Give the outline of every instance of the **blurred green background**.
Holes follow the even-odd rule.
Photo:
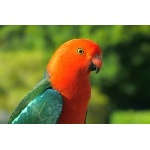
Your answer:
[[[0,123],[7,123],[9,117],[13,110],[19,102],[34,86],[41,78],[45,68],[54,51],[63,43],[71,39],[78,38],[88,38],[98,43],[103,51],[103,66],[99,74],[91,73],[92,95],[88,109],[87,122],[88,123],[150,123],[150,26],[146,25],[131,26],[115,25],[100,26],[98,25],[72,25],[56,26],[52,25],[48,26],[44,25],[35,26],[31,25],[26,26],[16,25],[4,25],[0,27]]]

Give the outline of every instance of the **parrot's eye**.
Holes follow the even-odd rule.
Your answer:
[[[78,48],[77,50],[78,54],[82,55],[84,52],[85,51],[81,48]]]

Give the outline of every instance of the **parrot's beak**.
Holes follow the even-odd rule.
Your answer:
[[[99,72],[102,65],[102,60],[101,56],[97,56],[93,58],[90,64],[89,69],[91,71],[96,71],[97,74]]]

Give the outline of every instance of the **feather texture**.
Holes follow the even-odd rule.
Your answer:
[[[8,123],[57,123],[57,121],[60,115],[62,108],[62,99],[60,94],[56,91],[52,89],[50,82],[48,79],[47,73],[45,73],[41,81],[34,87],[32,91],[29,92],[19,104],[14,111],[11,116]]]

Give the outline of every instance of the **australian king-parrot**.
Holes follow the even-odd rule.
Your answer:
[[[18,105],[10,117],[9,122],[7,123],[14,124],[57,124],[55,123],[62,124],[81,124],[85,123],[87,109],[91,94],[91,88],[89,76],[91,71],[95,71],[98,73],[102,65],[102,52],[100,47],[94,42],[88,39],[74,39],[69,41],[68,41],[61,45],[55,52],[49,62],[46,68],[44,75],[42,79],[22,100]]]

